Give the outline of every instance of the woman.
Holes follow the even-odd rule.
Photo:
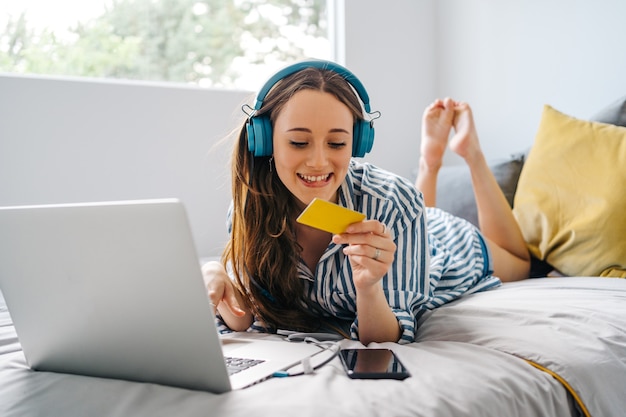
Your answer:
[[[369,164],[354,162],[352,155],[362,156],[362,129],[368,134],[359,96],[369,112],[367,94],[358,80],[346,69],[335,64],[315,61],[301,64],[272,78],[262,89],[252,114],[239,134],[232,159],[233,203],[229,216],[231,235],[221,262],[207,263],[203,269],[209,296],[224,324],[232,330],[261,329],[272,331],[278,329],[312,330],[345,328],[351,337],[364,343],[391,341],[410,342],[414,341],[418,318],[422,313],[466,294],[498,286],[501,282],[492,273],[508,280],[524,278],[528,273],[529,257],[523,240],[509,207],[482,156],[468,105],[447,99],[437,101],[425,110],[420,174],[416,187],[406,180]],[[484,235],[469,223],[436,209],[426,209],[424,203],[435,203],[436,176],[452,125],[457,132],[450,144],[451,148],[466,159],[472,172]],[[331,201],[366,214],[366,220],[351,225],[344,234],[334,235],[298,223],[294,220],[314,197]],[[260,147],[254,143],[263,132],[271,138]]]

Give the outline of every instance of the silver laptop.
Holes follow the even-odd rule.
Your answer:
[[[14,207],[0,207],[0,285],[27,361],[32,369],[155,383],[218,393],[252,385],[319,352],[319,348],[313,345],[276,340],[267,335],[236,337],[221,338],[218,334],[184,207],[178,200],[148,200],[142,201]],[[230,372],[224,356],[249,359],[253,366],[243,370],[241,365]]]

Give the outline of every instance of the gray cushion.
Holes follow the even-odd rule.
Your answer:
[[[590,119],[592,121],[616,125],[626,127],[626,95],[620,99],[616,101],[599,112]]]
[[[445,166],[440,170],[437,187],[437,206],[454,215],[465,219],[478,226],[477,210],[469,170],[465,164],[457,166]],[[490,167],[508,202],[512,207],[518,179],[525,159],[525,153],[512,155],[509,159],[496,160],[490,163]]]

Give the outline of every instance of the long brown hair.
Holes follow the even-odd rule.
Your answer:
[[[299,213],[295,198],[287,189],[272,168],[270,157],[254,157],[248,149],[246,128],[244,124],[235,144],[231,162],[233,207],[230,239],[222,255],[222,262],[231,268],[235,278],[235,283],[253,314],[264,323],[268,330],[273,331],[279,328],[299,330],[314,330],[319,327],[321,317],[312,313],[317,309],[306,297],[303,280],[298,278],[297,268],[300,261],[301,248],[296,239],[294,220]],[[307,89],[331,93],[352,111],[355,120],[364,118],[361,105],[352,87],[341,75],[329,70],[313,68],[306,68],[282,79],[270,90],[256,114],[268,116],[273,126],[280,111],[295,93]]]

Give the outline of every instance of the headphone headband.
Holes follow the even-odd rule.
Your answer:
[[[369,96],[360,80],[350,71],[346,68],[338,64],[329,61],[317,60],[304,61],[285,67],[270,78],[263,86],[257,95],[254,110],[258,110],[262,107],[263,101],[268,93],[275,84],[282,79],[290,75],[307,68],[315,68],[332,71],[343,77],[346,81],[352,85],[363,103],[364,108],[367,113],[371,112],[369,101]]]
[[[248,145],[248,149],[254,157],[269,156],[273,153],[272,123],[267,115],[256,115],[257,111],[261,109],[265,97],[275,84],[287,76],[308,68],[316,68],[324,70],[329,70],[336,73],[342,77],[351,85],[362,102],[365,112],[371,115],[369,97],[363,85],[357,77],[345,67],[329,61],[317,60],[310,60],[301,62],[285,67],[270,78],[263,86],[258,93],[254,107],[250,114],[245,111],[250,106],[244,106],[244,111],[248,116],[246,124],[246,130]],[[364,120],[358,119],[353,126],[353,143],[352,156],[357,157],[362,157],[372,149],[374,135],[373,120]]]

